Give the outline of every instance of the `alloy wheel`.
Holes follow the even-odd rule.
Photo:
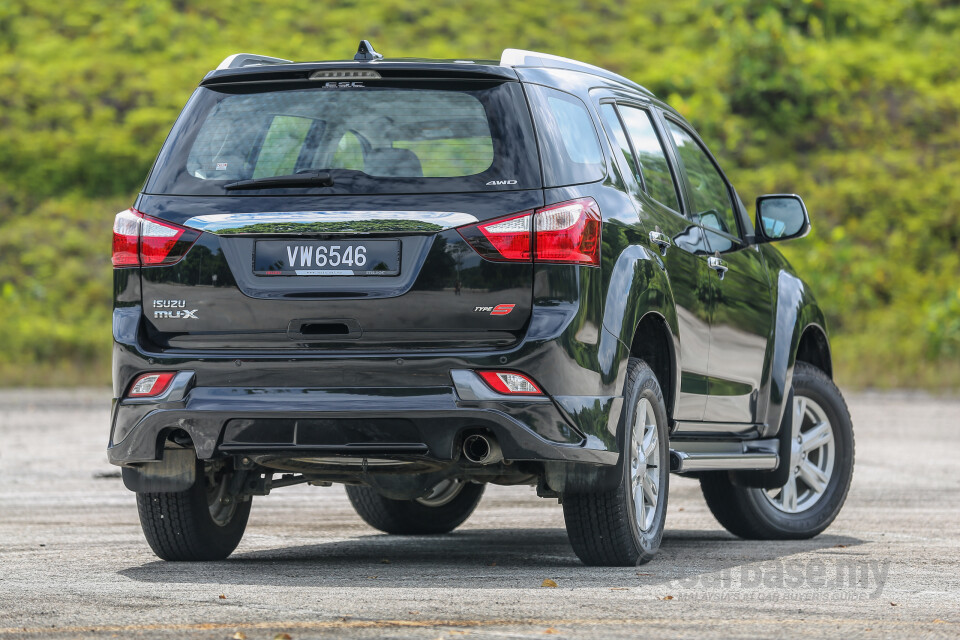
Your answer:
[[[786,484],[782,487],[761,492],[771,505],[783,512],[791,514],[801,513],[813,507],[826,492],[832,476],[836,452],[833,428],[830,421],[822,407],[812,399],[801,395],[795,395],[793,407],[793,419],[791,440],[790,471]]]
[[[659,496],[661,471],[659,467],[660,449],[659,433],[653,406],[646,398],[641,398],[635,409],[630,448],[630,464],[631,488],[637,525],[642,532],[649,531],[654,522]]]

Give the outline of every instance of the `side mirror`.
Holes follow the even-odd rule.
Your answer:
[[[801,237],[805,236],[810,231],[810,222],[806,208],[800,196],[793,194],[772,194],[758,197],[756,203],[756,233],[758,242],[771,242]]]

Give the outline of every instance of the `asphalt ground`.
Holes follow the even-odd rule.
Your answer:
[[[372,530],[355,515],[341,488],[291,487],[255,500],[246,536],[230,560],[204,564],[159,562],[142,538],[134,500],[104,456],[109,417],[109,394],[99,391],[0,391],[0,638],[284,638],[508,638],[905,637],[960,637],[960,401],[915,394],[849,395],[856,432],[857,464],[846,506],[833,526],[813,540],[780,542],[740,541],[724,531],[709,514],[695,481],[673,477],[663,549],[653,563],[635,568],[589,568],[581,565],[567,543],[560,506],[525,487],[490,487],[472,519],[454,533],[437,537],[391,537]]]

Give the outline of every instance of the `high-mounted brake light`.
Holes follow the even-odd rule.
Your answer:
[[[161,373],[150,373],[139,376],[132,385],[127,397],[153,397],[161,395],[167,388],[175,376],[175,372],[163,372]]]
[[[176,264],[184,256],[199,236],[200,232],[147,216],[132,208],[117,214],[114,225],[113,251],[112,262],[115,267],[140,266],[160,266]]]
[[[529,377],[515,372],[505,371],[481,371],[477,372],[490,387],[499,393],[509,395],[542,395],[542,391],[539,388]]]
[[[352,70],[322,70],[314,72],[308,77],[312,80],[370,80],[381,79],[381,75],[377,72],[372,70],[366,70],[354,69]]]
[[[601,217],[597,203],[591,198],[580,198],[535,210],[513,214],[508,217],[458,229],[461,235],[481,256],[491,261],[568,263],[596,266],[600,261],[601,229]]]

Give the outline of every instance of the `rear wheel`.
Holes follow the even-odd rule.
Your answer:
[[[457,479],[446,479],[437,484],[426,496],[413,500],[397,500],[386,498],[370,487],[351,485],[346,486],[347,495],[357,513],[367,524],[385,533],[401,535],[419,535],[448,533],[464,522],[472,513],[482,497],[484,485],[467,482]]]
[[[773,490],[735,486],[726,472],[704,474],[701,478],[701,487],[707,504],[719,522],[728,530],[738,536],[751,539],[799,539],[813,537],[821,532],[833,522],[844,502],[851,482],[854,460],[854,440],[851,419],[842,395],[829,377],[823,371],[800,361],[795,366],[793,382],[794,395],[790,459],[780,462],[790,466],[786,484]]]
[[[659,549],[663,533],[669,480],[669,451],[666,410],[658,380],[647,364],[636,358],[630,360],[625,391],[625,410],[621,418],[623,468],[619,486],[609,491],[563,495],[564,516],[570,542],[577,556],[587,565],[602,566],[633,566],[650,561]]]
[[[239,500],[227,492],[233,475],[220,460],[206,463],[198,462],[197,479],[193,486],[186,491],[165,493],[137,493],[138,510],[142,528],[148,544],[160,559],[175,561],[197,561],[220,560],[229,556],[239,544],[245,530],[252,503],[251,499]]]

